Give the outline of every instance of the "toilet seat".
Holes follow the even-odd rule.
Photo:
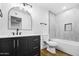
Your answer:
[[[57,43],[52,41],[46,41],[46,43],[50,46],[57,46]]]

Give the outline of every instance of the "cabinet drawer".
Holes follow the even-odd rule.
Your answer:
[[[32,55],[35,56],[39,56],[40,54],[40,50],[39,49],[37,50],[32,51]]]
[[[32,53],[40,52],[40,48],[38,47],[33,47],[32,49]]]
[[[35,42],[30,43],[33,45],[31,45],[32,47],[39,46],[40,46],[40,43],[38,41],[37,43]]]
[[[33,39],[31,43],[33,47],[34,46],[39,46],[40,44],[40,40],[38,39]]]
[[[33,38],[32,36],[32,41],[35,42],[40,41],[40,36],[34,36]]]

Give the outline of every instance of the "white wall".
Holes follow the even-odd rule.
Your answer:
[[[34,29],[34,31],[36,31],[40,29],[39,33],[41,34],[41,48],[43,49],[45,47],[43,42],[44,38],[46,40],[49,38],[48,29],[48,18],[49,20],[48,15],[48,10],[45,9],[37,6],[36,5],[32,7],[35,9],[33,9],[33,13],[32,13],[34,21],[33,22],[35,21],[35,26],[33,27]],[[47,25],[46,26],[44,25],[40,25],[40,23],[46,23]],[[38,23],[39,27],[37,25]]]
[[[48,11],[35,5],[34,4],[32,8],[31,11],[29,10],[30,13],[31,13],[32,16],[32,31],[21,30],[22,33],[22,35],[28,35],[28,34],[41,34],[42,35],[42,30],[41,30],[42,26],[40,24],[41,22],[48,23]],[[2,10],[2,13],[3,13],[3,18],[0,18],[0,36],[4,36],[7,35],[8,36],[12,35],[12,32],[16,32],[16,30],[10,30],[8,29],[8,12],[10,8],[15,5],[14,4],[8,4],[6,3],[6,4],[4,4],[2,3],[2,4],[0,4],[0,8]],[[45,32],[44,32],[45,35],[48,35],[48,24],[47,25],[45,29],[43,28]],[[41,46],[43,48],[43,47]],[[42,45],[42,44],[41,44]]]
[[[61,39],[71,40],[75,41],[79,41],[79,8],[77,7],[72,9],[71,9],[64,12],[62,12],[62,13],[57,15],[55,21],[56,19],[56,33],[53,34],[56,34],[56,38]],[[66,23],[72,23],[72,31],[64,31],[64,24],[68,24]],[[52,32],[53,32],[53,31],[52,30]]]

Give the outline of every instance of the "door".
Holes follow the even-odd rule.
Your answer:
[[[49,12],[49,38],[51,39],[52,38],[56,38],[56,23],[55,16],[56,18],[55,14],[50,11]]]
[[[13,40],[9,38],[1,38],[0,41],[0,56],[10,56],[14,55],[14,40]]]
[[[19,37],[17,40],[17,55],[20,56],[29,56],[30,54],[29,43],[29,39],[31,38],[27,37]]]

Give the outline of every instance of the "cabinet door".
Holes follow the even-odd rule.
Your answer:
[[[29,47],[29,38],[27,37],[20,37],[19,39],[18,37],[17,44],[17,55],[20,56],[29,56],[30,52]]]
[[[20,56],[32,56],[36,55],[39,56],[40,54],[40,36],[31,36],[27,37],[23,37],[17,38],[17,55]]]
[[[14,40],[5,38],[6,39],[0,39],[0,56],[10,56],[14,55]]]

